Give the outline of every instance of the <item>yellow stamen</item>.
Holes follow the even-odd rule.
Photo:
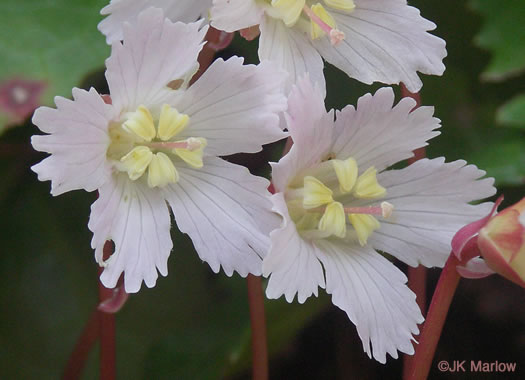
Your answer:
[[[179,177],[178,173],[170,158],[165,154],[160,152],[153,155],[151,161],[149,165],[148,176],[148,185],[150,188],[157,187],[162,187],[170,183],[175,183],[178,181]]]
[[[319,222],[318,230],[324,231],[341,238],[344,238],[346,234],[346,223],[345,214],[343,206],[340,202],[331,202],[326,208],[324,213]]]
[[[270,9],[270,16],[282,19],[286,26],[289,27],[293,26],[298,20],[301,14],[302,10],[305,5],[305,0],[272,0],[271,5],[273,9],[273,13]]]
[[[152,115],[146,106],[140,105],[135,112],[130,113],[127,121],[122,124],[123,129],[140,137],[144,140],[149,142],[155,137],[156,133]]]
[[[298,231],[307,230],[312,230],[318,228],[319,222],[319,213],[307,212],[308,213],[304,213],[296,223],[296,227]]]
[[[177,148],[173,150],[179,157],[192,167],[197,168],[202,168],[203,164],[203,151],[207,144],[207,140],[204,138],[190,138],[186,140],[188,148]]]
[[[308,209],[314,208],[333,202],[332,196],[333,192],[320,181],[314,177],[310,176],[306,176],[304,179],[304,187],[303,208]]]
[[[386,189],[379,185],[376,177],[377,171],[374,167],[369,167],[363,174],[359,176],[355,185],[353,194],[358,198],[368,198],[366,199],[376,198],[380,197],[386,194]]]
[[[350,221],[354,228],[357,234],[358,240],[361,246],[367,245],[367,240],[374,230],[379,228],[380,224],[377,219],[370,215],[366,214],[349,214],[348,216]]]
[[[170,139],[174,136],[180,133],[187,125],[189,121],[189,115],[179,113],[176,109],[166,104],[165,103],[162,107],[158,126],[157,137],[164,141],[166,141]]]
[[[145,171],[152,160],[153,154],[151,150],[147,147],[143,146],[139,146],[134,148],[128,153],[119,160],[124,164],[124,166],[130,179],[135,180],[141,177]]]
[[[353,188],[356,182],[358,173],[358,166],[356,160],[351,157],[346,160],[342,160],[336,159],[331,160],[339,182],[340,189],[342,193],[346,193],[350,192]]]

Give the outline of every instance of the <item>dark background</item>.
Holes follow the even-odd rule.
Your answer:
[[[90,206],[96,194],[77,191],[54,198],[49,194],[50,184],[38,182],[30,167],[45,156],[32,150],[28,140],[38,130],[27,120],[3,129],[0,138],[0,306],[0,379],[53,379],[59,377],[73,346],[97,301],[97,268],[90,245],[91,234],[87,228]],[[144,288],[130,299],[117,316],[117,366],[120,379],[248,379],[250,366],[248,306],[244,279],[213,274],[194,252],[190,240],[173,229],[174,248],[169,261],[169,276],[160,279],[154,289]],[[442,135],[433,140],[427,152],[429,157],[446,156],[448,161],[463,158],[485,169],[496,178],[499,192],[506,195],[505,206],[518,201],[525,193],[525,129],[499,125],[495,118],[501,105],[525,89],[525,75],[516,74],[498,82],[482,80],[482,74],[492,58],[491,52],[477,47],[475,38],[487,25],[487,16],[473,8],[497,9],[499,1],[479,0],[468,2],[451,0],[431,1],[418,0],[409,2],[439,26],[434,33],[447,41],[446,73],[441,77],[423,76],[422,104],[436,106],[435,113],[443,122]],[[497,276],[481,280],[462,280],[452,305],[429,378],[474,379],[525,378],[525,290]],[[390,359],[385,366],[367,358],[353,325],[342,311],[332,305],[322,290],[319,298],[312,298],[302,305],[281,300],[267,302],[271,379],[397,379],[401,377],[402,361]],[[326,72],[328,89],[327,108],[339,108],[380,87],[360,84],[327,65]],[[518,362],[516,374],[442,374],[435,364],[441,360]],[[254,173],[268,175],[267,160],[278,160],[283,144],[275,144],[256,156],[235,156],[232,160],[246,164]],[[256,42],[249,43],[237,37],[221,56],[244,55],[248,62],[256,62]],[[98,59],[98,69],[84,74],[82,81],[67,86],[95,87],[104,93],[103,60]],[[91,354],[83,379],[98,378],[98,346]],[[428,272],[428,300],[441,270],[433,269]],[[74,49],[85,50],[87,45],[70,46],[68,60],[83,59]],[[101,1],[78,1],[90,11],[98,13]],[[96,20],[86,38],[94,38],[103,46],[103,37],[95,31]],[[18,51],[5,51],[1,54],[25,54],[32,60],[32,49],[27,47]],[[23,7],[34,1],[17,4],[17,15],[31,12]],[[500,28],[523,28],[523,24],[502,23]],[[508,1],[519,12],[524,8],[518,1]],[[40,36],[34,31],[35,45]]]

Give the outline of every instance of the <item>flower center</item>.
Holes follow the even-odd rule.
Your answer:
[[[201,168],[203,164],[203,151],[207,143],[206,138],[191,137],[179,141],[174,138],[185,129],[189,122],[189,116],[179,113],[176,109],[164,103],[161,109],[156,128],[154,118],[148,108],[142,105],[138,107],[136,111],[128,113],[124,121],[111,125],[109,131],[111,142],[107,152],[107,157],[115,162],[115,166],[119,171],[126,172],[131,180],[137,180],[147,173],[147,183],[149,187],[163,187],[170,183],[177,183],[179,176],[174,163],[180,160],[195,168]]]
[[[345,160],[331,159],[322,163],[316,168],[309,170],[293,180],[285,193],[285,197],[290,215],[298,230],[305,238],[316,239],[326,238],[333,235],[339,238],[346,238],[349,234],[355,237],[363,247],[372,233],[381,226],[376,217],[389,218],[393,211],[393,205],[387,202],[381,202],[377,205],[369,206],[351,205],[362,200],[377,199],[386,195],[386,189],[379,185],[376,177],[377,171],[372,166],[359,175],[358,165],[354,158],[351,157]]]
[[[325,36],[329,36],[332,45],[338,45],[345,37],[344,33],[336,28],[336,23],[332,15],[319,2],[309,7],[306,0],[266,0],[267,5],[265,8],[266,12],[270,17],[282,20],[288,28],[297,25],[301,28],[308,29],[312,40],[315,40]],[[352,11],[355,7],[353,0],[324,0],[324,3],[330,8],[347,12]],[[310,25],[307,27],[308,20]]]

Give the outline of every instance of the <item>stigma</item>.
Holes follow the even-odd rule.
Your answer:
[[[180,179],[175,163],[184,163],[195,168],[201,168],[203,164],[203,151],[207,144],[206,139],[198,137],[191,137],[184,139],[176,139],[190,122],[189,116],[178,112],[174,107],[164,104],[161,108],[158,117],[154,117],[149,109],[142,104],[134,111],[126,114],[123,121],[110,126],[110,133],[111,143],[107,152],[108,157],[115,162],[116,169],[127,173],[130,180],[134,181],[147,177],[146,183],[151,188],[164,186],[175,183]]]

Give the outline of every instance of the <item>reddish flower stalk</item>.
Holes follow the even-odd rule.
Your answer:
[[[207,42],[204,46],[199,55],[198,59],[199,65],[199,69],[195,75],[191,78],[190,84],[194,83],[206,70],[210,66],[214,59],[215,54],[219,51],[226,48],[230,44],[233,39],[233,33],[227,33],[216,29],[210,26],[205,38]]]
[[[63,373],[62,378],[64,380],[74,380],[79,379],[88,357],[89,353],[97,340],[99,335],[99,311],[93,311],[80,336],[69,358]]]
[[[461,262],[451,253],[442,271],[435,291],[433,296],[426,320],[421,333],[417,349],[404,378],[407,380],[422,380],[427,378],[439,339],[441,335],[445,320],[452,300],[460,279],[460,276],[456,269],[457,265]]]
[[[106,289],[99,280],[99,303],[87,323],[69,359],[63,374],[63,379],[78,379],[85,365],[88,355],[96,341],[100,336],[100,380],[116,379],[116,364],[115,313],[123,306],[127,299],[127,295],[120,282],[116,289]],[[203,48],[198,59],[200,66],[199,70],[192,79],[192,83],[210,66],[216,52],[227,47],[233,38],[233,34],[225,33],[210,27],[206,37],[208,42]],[[107,261],[113,250],[113,245],[111,241],[106,241],[103,252],[103,259]],[[107,95],[101,95],[105,102],[111,105],[111,98]],[[102,268],[98,272],[101,274]]]
[[[252,342],[252,380],[268,380],[268,358],[267,347],[266,326],[261,277],[250,275],[247,276],[247,287],[250,315]],[[210,27],[205,38],[208,42],[203,48],[198,59],[200,66],[199,70],[191,80],[191,84],[196,81],[212,63],[216,52],[225,48],[229,45],[233,38],[233,33],[226,33]]]
[[[116,379],[116,373],[115,325],[114,314],[101,311],[98,306],[92,313],[67,362],[62,378],[64,380],[74,380],[80,378],[89,354],[99,337],[100,337],[100,379],[105,380]],[[99,299],[101,305],[115,297],[113,290],[105,288],[99,280]],[[108,241],[104,247],[103,256],[105,261],[111,255],[113,248],[112,242]],[[100,268],[99,274],[103,271]]]
[[[252,380],[267,380],[269,376],[266,328],[264,305],[264,299],[262,289],[262,282],[261,277],[250,275],[247,276],[247,284],[250,315],[252,342],[251,340],[252,354]]]
[[[407,271],[409,288],[416,294],[416,301],[420,309],[423,316],[425,316],[426,310],[426,292],[427,270],[424,266],[412,267],[409,266]],[[411,93],[403,83],[400,84],[402,97],[409,97],[415,100],[416,104],[413,110],[421,105],[421,98],[419,93]],[[408,159],[408,163],[411,164],[418,160],[426,157],[425,147],[414,150],[414,157]],[[412,356],[404,355],[403,360],[403,378],[409,376],[407,372],[411,365]],[[417,335],[413,338],[417,339]]]
[[[105,312],[98,309],[99,319],[100,353],[100,380],[112,380],[116,378],[116,345],[115,322],[115,314]],[[99,279],[99,304],[103,303],[109,299],[113,298],[113,290],[105,287]],[[103,251],[103,259],[107,260],[113,251],[113,242],[107,241],[104,246]],[[99,275],[101,274],[103,269],[99,268]]]

